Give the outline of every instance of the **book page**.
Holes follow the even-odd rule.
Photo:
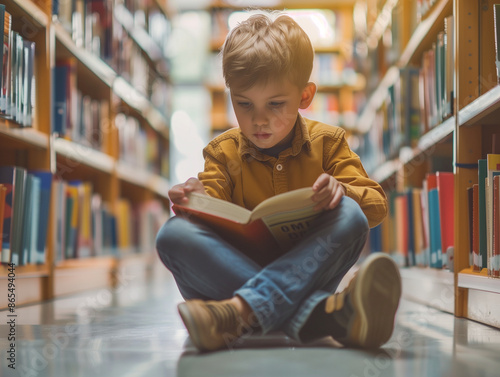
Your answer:
[[[295,190],[274,196],[265,200],[254,208],[251,215],[251,220],[253,220],[274,214],[284,212],[289,212],[299,209],[315,207],[316,203],[311,198],[314,193],[311,187],[308,187]]]
[[[190,201],[186,204],[183,204],[182,206],[228,219],[229,220],[242,223],[247,223],[250,218],[251,212],[245,208],[224,200],[199,193],[193,192],[188,195]]]

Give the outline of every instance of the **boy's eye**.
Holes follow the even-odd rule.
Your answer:
[[[278,108],[284,105],[284,102],[270,102],[269,105],[274,108]]]
[[[241,107],[245,108],[249,108],[251,105],[251,103],[249,102],[238,102],[238,105]]]

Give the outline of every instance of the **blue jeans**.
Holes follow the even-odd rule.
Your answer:
[[[350,198],[344,197],[335,209],[323,212],[316,220],[309,235],[298,243],[289,251],[266,266],[261,266],[226,242],[207,227],[198,225],[180,217],[174,217],[167,221],[157,235],[157,248],[160,258],[173,275],[184,299],[222,300],[238,295],[246,301],[252,309],[261,327],[263,333],[280,330],[296,340],[301,340],[298,333],[317,304],[335,291],[342,278],[357,260],[363,248],[369,229],[367,219],[356,202]]]

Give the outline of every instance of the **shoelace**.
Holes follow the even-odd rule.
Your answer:
[[[218,303],[214,304],[210,303],[206,303],[206,307],[211,313],[215,320],[217,331],[221,333],[224,332],[233,332],[237,327],[237,321],[239,314],[235,307],[230,304],[224,304]]]
[[[345,301],[346,297],[345,296],[350,293],[353,288],[355,280],[357,275],[357,270],[356,272],[346,288],[342,291],[333,295],[328,298],[325,304],[325,311],[328,313],[332,313],[333,311],[337,311],[341,310],[344,306]]]
[[[348,294],[347,289],[346,289],[341,292],[328,297],[325,304],[325,312],[327,313],[331,313],[335,311],[338,311],[342,309],[344,305],[345,297]]]

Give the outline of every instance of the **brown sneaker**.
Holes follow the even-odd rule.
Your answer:
[[[390,257],[380,252],[369,256],[360,267],[356,275],[344,291],[331,295],[317,306],[301,330],[300,335],[301,340],[305,341],[324,336],[331,336],[344,345],[353,347],[368,348],[378,348],[389,340],[393,332],[395,315],[397,310],[401,294],[401,280],[398,267]]]
[[[202,351],[210,351],[230,346],[243,332],[242,327],[242,319],[235,306],[229,303],[213,301],[191,300],[178,304],[178,311],[187,329],[192,341],[197,348]]]

